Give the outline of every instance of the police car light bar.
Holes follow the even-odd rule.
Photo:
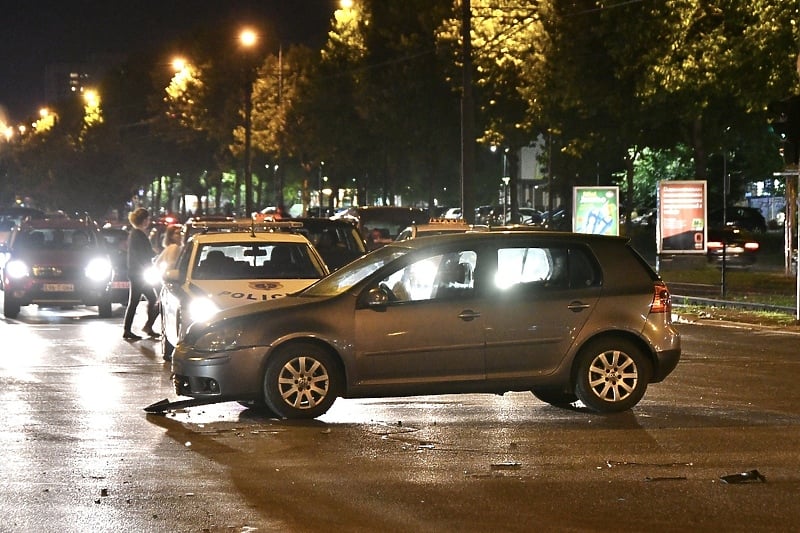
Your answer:
[[[207,231],[213,229],[217,230],[246,231],[254,232],[259,231],[273,231],[279,229],[292,229],[303,228],[303,223],[296,221],[269,221],[257,222],[251,219],[240,219],[232,221],[202,221],[192,224],[193,228]]]

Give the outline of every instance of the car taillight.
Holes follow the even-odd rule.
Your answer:
[[[664,282],[659,281],[654,283],[654,294],[650,309],[651,313],[671,313],[671,296],[669,290]]]
[[[755,251],[759,249],[759,243],[757,242],[746,242],[744,246],[747,250]]]
[[[723,243],[719,241],[709,241],[707,244],[707,248],[710,249],[720,249],[723,247]]]

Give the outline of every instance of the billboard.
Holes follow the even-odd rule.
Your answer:
[[[657,248],[658,253],[690,254],[695,253],[706,254],[707,234],[706,227],[707,193],[706,181],[697,181],[659,181],[658,188]]]
[[[573,187],[573,215],[572,226],[574,232],[607,235],[619,235],[619,190],[617,186],[610,186],[604,187],[598,186],[596,187]]]

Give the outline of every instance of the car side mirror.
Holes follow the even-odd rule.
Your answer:
[[[368,291],[366,301],[366,306],[374,308],[377,307],[385,307],[390,301],[390,297],[386,290],[380,287],[373,287]]]

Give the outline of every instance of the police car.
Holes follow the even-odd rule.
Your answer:
[[[290,231],[302,225],[291,222],[274,222],[256,223],[252,220],[197,223],[199,232],[186,243],[176,265],[164,272],[161,292],[162,352],[165,358],[169,358],[174,348],[192,322],[206,320],[221,310],[251,303],[274,299],[301,290],[329,273],[328,267],[308,239],[302,235]]]

